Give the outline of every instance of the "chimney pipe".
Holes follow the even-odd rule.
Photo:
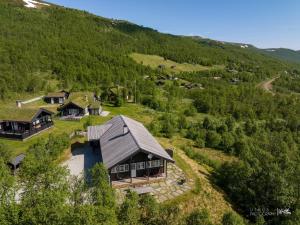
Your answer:
[[[128,125],[124,125],[123,128],[123,135],[127,134],[129,131],[128,127],[126,126]]]
[[[22,106],[22,101],[18,100],[16,102],[16,106],[19,108],[23,107]]]

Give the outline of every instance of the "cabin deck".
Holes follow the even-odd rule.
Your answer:
[[[112,187],[119,189],[117,188],[133,187],[137,187],[142,186],[146,184],[155,183],[160,182],[166,179],[166,177],[163,173],[161,176],[153,177],[142,177],[130,178],[116,181],[112,181]]]
[[[33,130],[17,131],[12,130],[8,131],[0,130],[0,138],[6,138],[11,139],[24,140],[45,130],[52,127],[54,125],[52,121],[51,122],[47,122],[49,123],[42,124],[38,127],[31,129]]]

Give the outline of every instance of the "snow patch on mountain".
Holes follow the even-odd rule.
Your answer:
[[[32,0],[23,0],[26,4],[25,3],[25,7],[30,8],[37,8],[37,5],[40,5],[49,6],[49,4],[39,2]]]

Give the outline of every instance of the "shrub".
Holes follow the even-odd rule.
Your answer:
[[[197,109],[193,106],[191,104],[191,106],[187,108],[184,112],[184,115],[187,116],[193,116],[197,113]]]
[[[229,213],[225,213],[222,220],[222,225],[245,225],[245,224],[242,218],[237,214],[233,212],[227,212]]]
[[[221,137],[217,132],[213,131],[209,131],[206,136],[206,145],[209,147],[213,148],[217,148],[219,145],[221,141]]]
[[[203,148],[205,147],[205,142],[201,137],[197,137],[195,141],[195,143],[196,147]]]
[[[123,99],[121,97],[117,97],[114,103],[114,106],[117,107],[121,107],[124,103]]]
[[[211,223],[208,212],[205,210],[199,211],[201,210],[194,210],[186,219],[186,225],[212,225],[212,221]]]

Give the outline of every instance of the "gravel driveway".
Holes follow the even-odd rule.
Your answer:
[[[73,175],[77,176],[82,175],[87,173],[89,169],[90,169],[98,162],[100,162],[100,153],[95,151],[87,144],[80,147],[76,148],[72,150],[72,154],[70,158],[65,162],[64,161],[63,166],[65,166],[70,170],[70,174]]]

